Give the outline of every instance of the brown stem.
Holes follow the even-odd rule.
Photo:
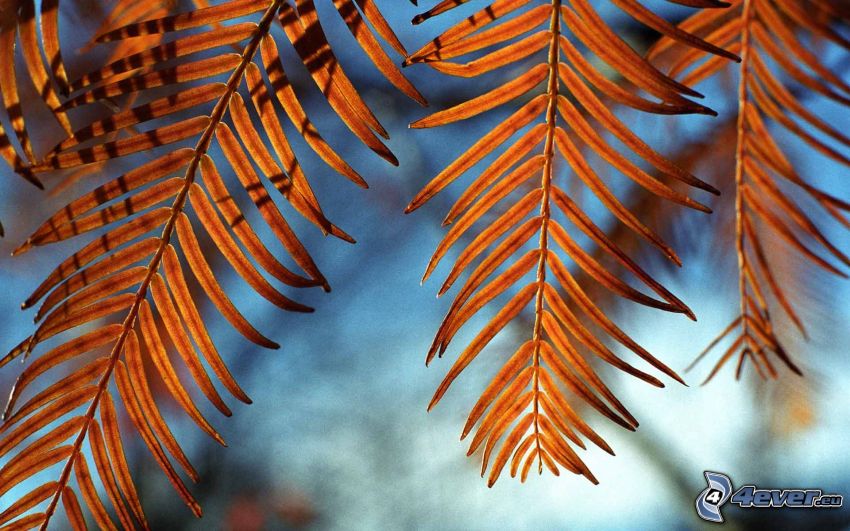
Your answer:
[[[559,90],[558,68],[559,60],[560,12],[561,0],[553,0],[550,25],[551,39],[548,55],[549,73],[547,91],[549,98],[546,114],[547,131],[544,146],[544,166],[542,172],[541,187],[543,191],[540,210],[541,224],[539,242],[539,257],[536,274],[537,290],[535,298],[535,321],[533,331],[534,347],[532,361],[534,369],[533,380],[533,397],[534,431],[538,460],[538,473],[542,473],[543,464],[540,445],[539,424],[539,398],[540,344],[542,333],[542,319],[544,308],[544,287],[546,280],[546,272],[548,252],[548,228],[551,215],[550,200],[551,183],[553,173],[554,147],[557,113],[557,101]]]
[[[747,293],[747,282],[745,270],[747,266],[747,259],[745,245],[745,232],[744,228],[745,204],[743,189],[745,185],[745,174],[744,167],[747,154],[746,143],[746,116],[747,108],[750,103],[748,90],[749,78],[749,61],[751,50],[751,35],[750,26],[753,15],[753,0],[744,0],[742,11],[742,29],[741,42],[742,46],[741,65],[741,72],[738,91],[738,105],[736,161],[735,177],[736,191],[736,246],[738,265],[741,321],[744,336],[748,337],[748,321],[749,309],[746,301]]]

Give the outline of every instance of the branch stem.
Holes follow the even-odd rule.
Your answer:
[[[544,288],[546,281],[548,250],[548,234],[551,215],[550,196],[553,175],[554,149],[559,89],[558,67],[559,61],[560,14],[561,0],[552,0],[552,12],[549,29],[551,36],[547,62],[549,70],[547,87],[548,103],[545,120],[547,128],[544,144],[544,165],[542,170],[541,187],[543,191],[540,209],[541,224],[538,248],[539,254],[536,276],[537,290],[535,297],[535,321],[533,331],[534,344],[532,358],[534,370],[533,379],[533,410],[534,420],[533,425],[538,463],[538,473],[542,473],[543,466],[540,442],[539,411],[540,386],[539,381],[540,361],[540,344],[543,332],[542,320],[544,309]]]
[[[745,177],[745,161],[748,153],[746,145],[747,139],[746,129],[747,125],[746,115],[750,104],[749,87],[751,43],[751,24],[754,13],[754,0],[744,0],[742,11],[741,56],[741,72],[739,81],[738,94],[737,141],[736,152],[735,185],[736,193],[735,209],[736,221],[736,248],[738,264],[741,323],[743,333],[745,337],[749,337],[748,324],[749,307],[747,303],[748,291],[746,270],[748,266],[747,261],[744,221],[746,213],[746,207],[744,195]]]

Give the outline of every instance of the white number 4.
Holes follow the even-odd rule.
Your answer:
[[[705,500],[713,505],[716,505],[720,503],[722,496],[722,492],[716,489],[712,489],[706,496]]]

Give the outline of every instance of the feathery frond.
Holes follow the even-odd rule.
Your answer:
[[[38,356],[22,371],[12,392],[0,431],[0,458],[15,454],[0,471],[0,496],[37,473],[62,463],[57,478],[41,485],[0,513],[0,525],[48,528],[61,504],[74,528],[85,528],[84,505],[100,528],[148,526],[123,451],[131,431],[141,439],[180,497],[198,517],[202,511],[182,478],[199,478],[159,411],[145,361],[149,359],[172,398],[202,430],[223,445],[222,437],[200,411],[178,364],[184,365],[196,387],[224,416],[232,415],[214,380],[241,402],[251,401],[232,376],[206,328],[190,286],[193,277],[219,312],[247,339],[268,349],[279,346],[248,323],[217,279],[201,241],[208,238],[239,276],[263,297],[284,310],[307,312],[312,310],[286,296],[267,280],[264,272],[287,286],[331,288],[273,199],[278,191],[298,213],[325,233],[353,243],[353,239],[326,218],[283,129],[278,112],[280,106],[310,147],[332,168],[361,187],[367,184],[318,133],[288,78],[273,31],[277,25],[337,115],[360,140],[386,160],[398,162],[380,138],[388,136],[345,73],[330,46],[312,0],[235,0],[134,22],[142,13],[162,15],[139,2],[119,2],[109,24],[95,43],[147,42],[145,46],[66,83],[70,95],[57,108],[58,114],[89,105],[107,105],[113,113],[77,129],[30,169],[36,174],[94,165],[132,154],[151,152],[149,161],[77,198],[41,225],[15,253],[102,229],[106,230],[59,265],[23,305],[27,309],[39,303],[37,330],[0,361],[0,368],[17,358],[25,359],[50,338],[61,336],[59,345]],[[391,83],[416,101],[424,101],[379,45],[377,34],[403,55],[404,50],[371,0],[334,0],[334,6],[366,54]],[[238,188],[228,178],[231,171],[272,233],[303,273],[290,270],[269,250],[232,194]],[[47,372],[61,366],[69,371],[63,379],[50,385]],[[132,424],[122,434],[117,420],[123,409]],[[209,151],[219,148],[224,158],[217,163]],[[98,481],[109,499],[100,499]],[[249,103],[239,93],[246,86]],[[125,99],[133,106],[115,105]]]
[[[699,356],[695,363],[724,342],[729,343],[705,381],[710,381],[729,360],[737,358],[737,378],[748,360],[762,377],[776,378],[779,374],[773,362],[777,360],[799,375],[800,371],[782,344],[770,309],[772,304],[784,312],[804,336],[807,329],[786,286],[779,282],[764,240],[769,236],[785,242],[791,251],[831,274],[845,278],[850,259],[824,232],[821,219],[831,219],[850,229],[850,204],[809,180],[792,161],[787,150],[789,139],[841,166],[850,166],[850,138],[800,100],[796,90],[801,89],[844,107],[850,106],[850,85],[823,61],[812,45],[818,42],[850,50],[850,43],[838,28],[850,24],[850,11],[841,1],[798,2],[787,0],[738,0],[725,12],[706,10],[681,23],[681,29],[695,32],[716,45],[740,53],[742,60],[738,85],[737,134],[735,182],[736,196],[736,243],[738,262],[740,309],[736,317]],[[669,75],[680,77],[683,83],[696,83],[709,78],[729,65],[722,60],[687,48],[664,38],[649,52],[649,59],[663,58],[671,64]],[[801,201],[805,195],[816,207],[808,210]]]
[[[558,165],[563,161],[623,225],[658,249],[674,263],[680,263],[675,251],[625,207],[594,169],[585,154],[589,150],[643,188],[660,197],[708,213],[709,208],[666,184],[675,181],[711,192],[716,190],[662,156],[619,120],[602,98],[639,110],[659,114],[714,113],[692,99],[701,95],[657,70],[611,29],[587,0],[553,0],[542,5],[522,0],[497,0],[458,23],[408,58],[407,63],[425,63],[442,73],[462,77],[476,77],[540,54],[546,58],[492,91],[411,124],[414,128],[435,127],[474,117],[517,100],[524,102],[511,116],[481,138],[435,178],[413,200],[406,211],[415,210],[493,153],[499,153],[457,200],[443,223],[452,226],[427,266],[426,280],[455,243],[468,235],[472,240],[460,253],[439,293],[443,294],[478,260],[454,301],[428,353],[427,362],[444,353],[459,330],[469,319],[515,286],[519,288],[459,356],[431,400],[430,408],[437,404],[458,376],[506,326],[531,305],[534,317],[530,336],[505,363],[472,409],[461,438],[474,433],[469,455],[483,446],[482,477],[492,460],[487,484],[493,484],[510,460],[510,474],[525,480],[533,464],[559,475],[559,467],[597,481],[570,444],[585,448],[581,435],[609,453],[612,449],[575,413],[565,389],[626,429],[634,430],[639,424],[598,375],[578,349],[585,349],[604,361],[657,387],[663,382],[626,362],[605,344],[613,339],[671,378],[681,381],[677,374],[635,342],[606,316],[561,258],[566,255],[587,277],[617,295],[653,307],[694,317],[686,305],[656,281],[606,236],[558,182]],[[671,25],[636,1],[619,0],[614,3],[637,21],[696,49],[732,58],[736,56]],[[655,294],[657,298],[635,289],[581,248],[579,234],[600,247]],[[628,89],[610,80],[584,53],[588,52],[618,72],[631,85]],[[608,137],[616,139],[658,172],[658,179],[615,147]],[[416,24],[465,2],[446,0],[413,20]],[[722,3],[708,0],[687,3],[700,7],[720,7]],[[506,210],[483,221],[499,204]],[[472,54],[476,57],[468,62],[451,61]]]

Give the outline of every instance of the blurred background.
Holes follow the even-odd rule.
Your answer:
[[[688,388],[667,380],[659,390],[612,371],[603,371],[607,382],[642,424],[637,433],[626,432],[589,410],[585,417],[616,451],[616,458],[594,449],[581,454],[602,484],[595,486],[576,476],[532,475],[524,485],[505,476],[490,490],[479,476],[479,455],[466,459],[466,444],[457,441],[470,407],[526,329],[519,321],[475,360],[436,409],[426,414],[426,404],[459,350],[494,311],[485,311],[461,333],[447,355],[426,370],[423,357],[451,299],[434,299],[447,264],[423,287],[418,280],[443,233],[439,222],[464,186],[458,184],[412,215],[402,215],[411,197],[474,140],[508,114],[498,109],[486,117],[434,130],[407,130],[407,123],[428,114],[379,79],[328,2],[317,2],[329,35],[348,72],[393,138],[389,144],[402,163],[393,169],[358,143],[336,118],[296,61],[289,70],[318,129],[370,183],[371,190],[360,190],[325,167],[293,132],[292,142],[328,217],[358,240],[357,246],[329,239],[285,211],[334,289],[329,295],[316,290],[289,293],[316,308],[315,315],[286,314],[260,301],[231,271],[219,269],[233,299],[256,327],[283,345],[279,351],[262,351],[243,340],[213,311],[204,312],[220,350],[255,404],[236,405],[231,419],[209,417],[231,447],[219,448],[173,407],[172,427],[203,478],[193,489],[206,513],[202,520],[193,519],[139,442],[127,449],[153,529],[692,529],[709,528],[696,517],[693,501],[705,487],[704,469],[727,473],[735,485],[754,484],[767,488],[818,488],[850,496],[850,357],[846,356],[850,330],[850,284],[821,276],[778,244],[771,248],[783,281],[792,285],[813,336],[803,342],[788,328],[788,347],[805,371],[804,379],[785,371],[778,382],[762,382],[750,371],[737,383],[729,366],[708,386],[700,386],[714,359],[687,373]],[[673,243],[686,265],[675,271],[641,243],[631,247],[639,262],[696,311],[699,321],[606,299],[605,304],[616,323],[659,358],[680,372],[734,316],[738,305],[732,220],[734,135],[727,125],[735,108],[735,70],[701,88],[721,117],[669,118],[619,112],[648,143],[671,158],[691,164],[696,174],[723,190],[711,217],[643,197],[624,186],[615,190]],[[40,193],[1,167],[0,215],[7,232],[0,244],[0,352],[6,352],[32,332],[32,312],[19,312],[19,305],[58,262],[81,245],[79,241],[37,249],[13,260],[8,254],[57,208],[145,157],[131,157],[113,165],[108,174],[86,176],[60,194]],[[850,529],[850,506],[840,510],[724,511],[729,529]],[[417,65],[405,71],[437,110],[485,92],[478,82],[457,81]],[[413,27],[408,22],[421,9],[402,1],[378,3],[410,51],[440,33],[457,15]],[[97,2],[63,3],[63,42],[80,47],[106,15]],[[789,152],[804,172],[842,198],[850,197],[848,171],[790,145]],[[645,49],[654,37],[606,2],[600,2],[599,11],[638,49]],[[840,130],[850,129],[850,115],[814,99],[806,101]],[[606,217],[564,169],[558,177],[602,221]],[[2,393],[10,388],[20,366],[13,364],[0,372]],[[689,10],[647,2],[670,19],[683,18]],[[86,70],[86,56],[67,57],[73,74]],[[508,69],[485,78],[493,86],[517,73]],[[841,55],[827,47],[819,51],[829,64],[838,64]],[[847,251],[850,238],[833,227],[825,227]],[[0,500],[4,507],[24,492],[16,488]],[[481,6],[474,1],[461,12],[468,14]],[[632,363],[635,356],[615,350]]]

